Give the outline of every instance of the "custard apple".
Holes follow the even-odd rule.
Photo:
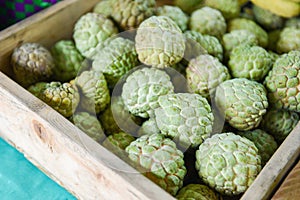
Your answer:
[[[256,81],[260,81],[263,80],[271,68],[273,64],[273,59],[265,49],[259,46],[252,46],[248,44],[244,44],[246,45],[240,45],[232,50],[232,51],[229,58],[228,67],[230,71],[232,76],[236,78],[245,78]]]
[[[113,88],[120,78],[124,75],[130,70],[138,65],[138,59],[137,54],[134,47],[134,42],[130,41],[129,39],[125,39],[121,37],[116,37],[118,38],[113,39],[102,49],[95,54],[94,60],[92,66],[94,70],[103,73],[107,81],[109,88]]]
[[[261,157],[261,163],[263,167],[274,153],[277,150],[278,146],[273,136],[272,136],[266,132],[260,129],[256,129],[254,130],[242,132],[239,132],[239,136],[240,135],[247,138],[253,142],[257,148],[258,150],[258,152]]]
[[[163,135],[170,137],[179,142],[180,147],[186,148],[190,146],[195,147],[202,143],[205,139],[209,137],[212,132],[212,129],[214,118],[210,105],[206,99],[197,94],[183,93],[179,93],[175,94],[169,94],[158,97],[158,101],[159,107],[155,109],[155,119],[158,127]]]
[[[83,108],[88,111],[97,114],[104,110],[109,103],[110,101],[110,94],[109,89],[108,89],[106,80],[103,74],[92,70],[88,71],[83,71],[80,75],[76,77],[75,82],[75,83],[78,87],[82,93],[82,97],[80,103],[82,107]]]
[[[264,48],[267,47],[268,43],[268,36],[267,32],[256,23],[253,21],[249,19],[243,18],[236,18],[231,20],[230,20],[227,25],[228,31],[229,32],[236,30],[244,29],[249,31],[256,35],[256,37],[258,40],[259,45]]]
[[[220,11],[226,20],[233,18],[235,18],[239,16],[240,12],[240,8],[239,1],[237,0],[205,0],[204,3],[204,5],[218,10]]]
[[[300,17],[292,17],[294,18],[290,18],[285,21],[285,23],[284,27],[294,27],[300,29]]]
[[[191,31],[189,30],[183,33],[187,41],[186,44],[186,49],[184,58],[190,61],[190,59],[194,58],[202,54],[207,53],[217,58],[221,61],[223,60],[223,48],[221,44],[217,38],[213,36],[208,35],[204,35],[196,31]],[[197,55],[192,55],[195,54]]]
[[[275,139],[279,144],[283,142],[284,140],[288,135],[294,128],[298,123],[299,121],[299,115],[295,112],[284,110],[279,110],[271,109],[264,115],[261,123],[260,128],[266,131],[274,137]]]
[[[36,43],[25,43],[20,46],[15,48],[12,54],[11,59],[11,64],[13,69],[15,82],[16,81],[22,86],[26,88],[29,86],[38,82],[45,81],[49,80],[51,78],[55,66],[53,58],[50,52],[44,47],[40,44]]]
[[[261,121],[264,114],[265,114],[269,104],[268,103],[267,94],[266,90],[263,85],[255,81],[253,81],[243,78],[237,78],[228,80],[220,84],[216,89],[215,102],[218,109],[224,116],[226,121],[234,128],[241,131],[245,131],[250,130],[257,127]]]
[[[223,16],[220,11],[209,7],[204,7],[195,11],[191,14],[189,26],[191,30],[199,32],[203,34],[211,35],[217,37],[218,39],[222,38],[222,35],[224,35],[226,31],[226,26],[227,28],[226,22]]]
[[[159,106],[158,101],[159,96],[160,96],[174,92],[174,88],[170,79],[169,75],[165,72],[159,69],[155,68],[149,68],[139,68],[127,77],[126,81],[123,86],[122,97],[125,106],[132,114],[143,118],[147,118],[153,116],[153,110]]]
[[[98,142],[102,142],[106,137],[104,133],[101,125],[96,116],[92,115],[87,112],[76,112],[71,118],[70,120],[80,129],[84,132],[94,140]]]
[[[199,7],[200,7],[202,2],[204,1],[202,0],[174,0],[174,5],[178,6],[179,7],[185,12],[189,14],[191,13]]]
[[[178,26],[173,20],[168,17],[164,16],[152,16],[141,23],[137,31],[135,39],[135,45],[139,60],[146,65],[150,65],[154,67],[163,68],[173,65],[181,61],[184,55],[185,47],[185,41],[181,30]]]
[[[196,168],[202,180],[212,188],[222,194],[231,196],[240,194],[246,191],[247,189],[252,183],[261,170],[261,158],[258,152],[258,150],[254,143],[248,139],[230,132],[226,133],[214,134],[212,137],[207,139],[201,144],[196,152]]]
[[[191,91],[192,92],[197,93],[204,97],[208,99],[214,94],[215,90],[215,89],[220,83],[230,79],[230,75],[228,69],[216,58],[210,55],[206,54],[207,55],[201,55],[196,58],[191,60],[189,63],[188,67],[186,69],[186,74],[187,82]]]
[[[66,82],[67,83],[53,82],[48,83],[44,82],[39,82],[29,87],[28,90],[30,92],[35,96],[37,97],[57,111],[65,117],[71,117],[79,104],[80,98],[77,88],[73,84]]]
[[[290,51],[290,52],[282,55],[276,60],[271,71],[270,71],[268,75],[265,79],[264,84],[268,92],[268,98],[270,105],[277,109],[286,109],[292,111],[300,112],[300,92],[299,94],[300,74],[299,72],[300,68],[300,51]]]
[[[116,1],[112,4],[113,8],[112,17],[117,24],[124,30],[128,30],[136,28],[138,28],[141,23],[145,20],[153,15],[154,15],[155,9],[155,4],[156,6],[155,0],[114,0]]]
[[[51,48],[51,52],[56,66],[53,70],[54,74],[53,73],[53,78],[56,80],[63,82],[69,81],[73,79],[77,76],[79,70],[81,69],[84,58],[76,48],[74,42],[70,40],[62,40],[58,42]]]
[[[300,51],[300,28],[290,27],[286,28],[284,28],[280,33],[279,39],[277,43],[277,52],[280,53],[287,53],[293,50],[297,50]]]
[[[105,40],[118,33],[118,29],[115,26],[113,22],[109,19],[100,14],[94,13],[88,13],[82,16],[81,16],[79,20],[75,23],[73,34],[73,38],[75,42],[76,47],[82,55],[86,57],[87,58],[92,58],[96,50],[99,49],[103,48],[103,44]]]
[[[183,153],[177,149],[176,144],[170,139],[165,137],[161,134],[153,134],[151,135],[145,135],[139,138],[134,141],[125,149],[128,154],[129,159],[130,159],[135,167],[139,170],[147,177],[172,195],[176,195],[177,191],[183,186],[183,180],[186,174],[186,168],[184,164]]]
[[[183,12],[180,8],[176,6],[164,5],[165,6],[158,7],[156,13],[157,16],[166,16],[172,19],[179,27],[182,31],[185,31],[187,28],[189,19],[188,15]]]
[[[176,196],[176,199],[179,200],[219,200],[219,196],[211,189],[207,186],[202,184],[188,184],[181,189]]]
[[[117,0],[102,0],[96,4],[93,9],[93,12],[96,13],[100,14],[108,18],[109,17],[111,17],[114,9],[114,5],[116,1]]]

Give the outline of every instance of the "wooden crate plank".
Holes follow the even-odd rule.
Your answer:
[[[174,199],[173,197],[129,166],[120,159],[111,153],[87,136],[58,113],[11,80],[7,76],[0,72],[0,124],[0,136],[13,145],[20,151],[24,153],[27,158],[48,175],[80,199],[124,199],[149,200]],[[85,147],[87,145],[93,152],[88,151]]]
[[[246,193],[242,196],[241,200],[261,200],[270,199],[275,191],[276,187],[288,172],[296,161],[300,153],[300,122],[297,125],[285,140],[279,147],[277,151],[273,155],[269,161],[264,167],[258,176],[252,184],[248,189]]]

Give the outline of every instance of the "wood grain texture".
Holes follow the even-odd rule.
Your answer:
[[[0,124],[0,136],[13,145],[20,151],[24,153],[26,157],[49,176],[75,195],[77,198],[86,200],[91,199],[124,199],[145,200],[162,199],[166,200],[174,198],[107,150],[87,136],[62,116],[51,108],[22,88],[0,72]]]
[[[276,192],[274,196],[273,195],[272,200],[289,200],[300,199],[300,159],[297,164],[288,175],[285,179],[284,181]]]

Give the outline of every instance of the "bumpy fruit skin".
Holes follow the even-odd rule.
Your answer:
[[[263,29],[257,24],[253,21],[248,19],[242,18],[236,18],[231,20],[230,20],[227,25],[228,31],[230,32],[234,30],[237,30],[244,29],[249,31],[256,35],[256,37],[258,40],[259,45],[263,47],[264,49],[268,44],[268,36],[267,32]]]
[[[138,65],[138,57],[134,47],[134,42],[130,41],[129,39],[125,39],[121,37],[118,37],[108,42],[106,46],[95,54],[94,59],[92,66],[94,70],[103,73],[107,81],[109,88],[113,88],[120,78],[124,75],[130,70]]]
[[[97,117],[92,115],[87,112],[77,112],[79,113],[75,113],[71,118],[71,120],[75,125],[76,126],[84,132],[94,140],[98,142],[102,142],[106,137],[104,133],[101,125],[97,118]]]
[[[205,0],[204,6],[205,5],[212,8],[220,10],[222,14],[226,20],[234,18],[239,16],[240,12],[240,8],[239,1],[237,0]]]
[[[269,30],[279,29],[283,27],[284,22],[284,18],[275,14],[268,10],[267,10],[255,5],[254,4],[252,8],[255,20],[264,28],[264,29]]]
[[[158,101],[159,96],[165,95],[174,92],[174,88],[170,79],[167,73],[156,68],[139,68],[127,77],[126,81],[123,86],[122,97],[124,104],[127,108],[132,114],[143,118],[147,118],[153,116],[153,110],[158,107]]]
[[[216,37],[219,39],[221,38],[224,33],[225,35],[227,25],[226,24],[225,20],[220,11],[217,10],[209,7],[204,7],[202,8],[197,10],[192,13],[190,20],[189,26],[191,30],[199,32],[203,34],[211,35]]]
[[[174,5],[178,6],[179,7],[185,12],[189,14],[191,13],[199,7],[200,7],[202,1],[203,3],[203,0],[202,0],[174,0]]]
[[[205,139],[209,137],[212,132],[212,128],[214,117],[212,113],[211,107],[206,99],[197,94],[181,93],[176,94],[170,94],[159,97],[158,101],[159,107],[155,109],[155,119],[158,127],[163,135],[173,138],[179,142],[180,146],[184,147],[188,147],[190,146],[195,147],[202,143]]]
[[[264,84],[268,92],[268,98],[270,105],[277,109],[286,109],[292,111],[300,112],[300,94],[299,92],[300,76],[299,72],[300,68],[300,51],[290,51],[290,52],[282,55],[277,59],[268,75],[265,79]]]
[[[288,27],[294,27],[300,29],[300,17],[292,17],[294,18],[290,18],[285,21],[285,25],[283,26]]]
[[[236,78],[234,79],[228,80],[220,84],[216,89],[215,102],[219,111],[225,116],[225,120],[233,127],[241,131],[245,131],[250,130],[257,127],[261,121],[263,116],[266,112],[268,106],[268,102],[266,90],[263,85],[255,81],[253,81],[243,78]]]
[[[111,102],[108,107],[103,111],[105,112],[100,113],[99,119],[107,135],[112,135],[110,134],[121,132],[125,132],[132,135],[135,135],[138,129],[140,128],[141,120],[138,118],[129,113],[129,112],[126,108],[122,99],[120,96],[112,96],[111,101]]]
[[[191,91],[192,92],[197,93],[206,98],[212,97],[210,96],[214,94],[214,93],[217,86],[221,83],[231,78],[228,69],[216,58],[210,55],[206,54],[207,55],[201,55],[196,58],[191,60],[189,63],[188,67],[186,69],[186,74],[187,82]]]
[[[300,28],[290,27],[283,29],[280,34],[279,39],[277,43],[277,52],[280,53],[287,53],[291,51],[296,50],[300,51]]]
[[[117,0],[102,0],[94,6],[93,11],[95,13],[101,14],[106,17],[111,17],[112,13],[113,13],[114,5],[116,1]]]
[[[204,35],[196,31],[191,31],[189,30],[183,33],[186,39],[186,49],[184,58],[189,61],[193,58],[197,57],[199,55],[206,53],[218,58],[221,62],[223,59],[223,48],[221,44],[217,38],[213,36],[208,35]],[[193,54],[197,53],[196,54],[196,55]]]
[[[71,117],[76,109],[79,103],[80,99],[80,97],[76,87],[73,84],[69,83],[52,82],[48,83],[43,82],[39,82],[29,87],[28,90],[30,92],[37,97],[53,108],[53,109],[57,111],[65,117]]]
[[[242,30],[233,30],[232,32],[224,34],[222,38],[222,43],[224,48],[225,54],[226,57],[229,58],[230,54],[234,48],[242,44],[257,45],[258,45],[258,41],[256,37],[256,35],[251,32],[250,31],[241,29]]]
[[[73,38],[75,42],[76,47],[82,55],[88,58],[92,58],[93,55],[96,50],[103,47],[103,45],[104,41],[113,35],[118,33],[118,30],[110,19],[107,18],[100,14],[94,13],[88,13],[82,16],[81,16],[79,20],[75,23],[73,34]]]
[[[127,133],[123,132],[119,132],[108,136],[103,142],[102,145],[109,150],[115,154],[122,158],[126,158],[127,156],[125,151],[126,147],[130,145],[130,143],[134,141],[135,139],[133,136]]]
[[[104,110],[109,103],[110,101],[110,95],[106,80],[103,74],[92,70],[88,71],[86,71],[82,72],[79,76],[76,77],[75,82],[75,83],[78,87],[82,93],[81,103],[80,103],[82,107],[86,110],[90,112],[99,113]]]
[[[219,200],[219,198],[217,194],[211,189],[207,186],[202,184],[191,184],[184,186],[178,193],[176,196],[176,199],[179,200]]]
[[[254,143],[248,139],[230,132],[226,133],[216,134],[204,141],[196,152],[196,168],[202,180],[212,188],[213,188],[220,193],[226,195],[237,195],[245,192],[252,183],[260,171],[261,169],[261,158],[258,153],[258,150]]]
[[[115,0],[113,7],[112,17],[118,24],[123,30],[129,30],[135,28],[136,28],[145,20],[153,15],[154,15],[155,7],[155,0],[142,0],[144,1],[138,0]]]
[[[278,143],[282,143],[287,136],[292,131],[299,121],[299,115],[295,112],[284,110],[277,110],[274,109],[270,110],[264,115],[261,123],[260,128],[266,131],[273,136]]]
[[[179,7],[175,6],[163,5],[165,6],[158,7],[156,13],[157,16],[166,16],[172,19],[179,27],[182,31],[185,31],[187,29],[188,25],[189,18],[188,15],[183,12]]]
[[[258,81],[263,80],[263,79],[267,74],[271,68],[273,64],[273,60],[267,51],[263,48],[259,46],[253,46],[251,45],[247,44],[245,45],[241,45],[233,49],[233,50],[230,55],[228,66],[232,76],[236,78],[246,78],[252,80]]]
[[[43,81],[47,81],[52,76],[54,67],[55,67],[54,61],[50,52],[46,48],[41,45],[37,43],[25,43],[20,46],[14,49],[11,58],[11,64],[13,68],[14,75],[14,79],[22,86],[26,88],[31,85]]]
[[[157,124],[154,118],[150,118],[150,119],[144,122],[140,128],[138,132],[138,136],[147,135],[156,134],[160,133],[160,129],[157,126]]]
[[[84,58],[76,48],[74,42],[70,40],[62,40],[58,42],[51,48],[51,52],[56,66],[53,70],[54,74],[53,75],[54,79],[63,82],[69,81],[75,78],[78,72],[82,66],[82,62],[84,61]]]
[[[247,138],[253,142],[257,148],[258,150],[258,152],[261,157],[261,163],[263,167],[274,153],[277,150],[278,146],[273,136],[260,129],[255,129],[255,130],[243,132],[240,132],[239,135],[240,135]]]
[[[157,184],[172,195],[176,195],[177,191],[182,187],[183,183],[184,176],[186,175],[186,169],[184,165],[183,154],[180,150],[178,150],[175,143],[171,139],[167,138],[160,134],[155,134],[151,135],[145,135],[139,138],[134,141],[125,149],[128,154],[129,158],[133,163],[144,175]]]
[[[141,23],[141,24],[137,30],[137,33],[135,39],[135,45],[139,60],[143,63],[147,65],[151,65],[154,67],[162,68],[166,67],[171,66],[181,61],[184,55],[185,47],[185,41],[181,30],[178,26],[173,20],[168,17],[164,16],[152,16]]]

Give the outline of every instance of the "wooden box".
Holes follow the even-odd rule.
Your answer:
[[[123,161],[94,141],[58,113],[17,84],[11,78],[10,56],[14,48],[23,42],[38,42],[49,48],[58,40],[71,38],[74,24],[79,17],[90,10],[99,0],[69,0],[63,1],[20,22],[0,32],[0,136],[19,150],[33,163],[39,168],[78,198],[86,200],[91,199],[110,199],[170,200],[174,198],[128,165]],[[255,181],[242,197],[242,199],[257,200],[270,198],[276,189],[278,184],[296,160],[300,151],[300,125],[298,124],[263,169]],[[89,148],[85,148],[88,143]]]

